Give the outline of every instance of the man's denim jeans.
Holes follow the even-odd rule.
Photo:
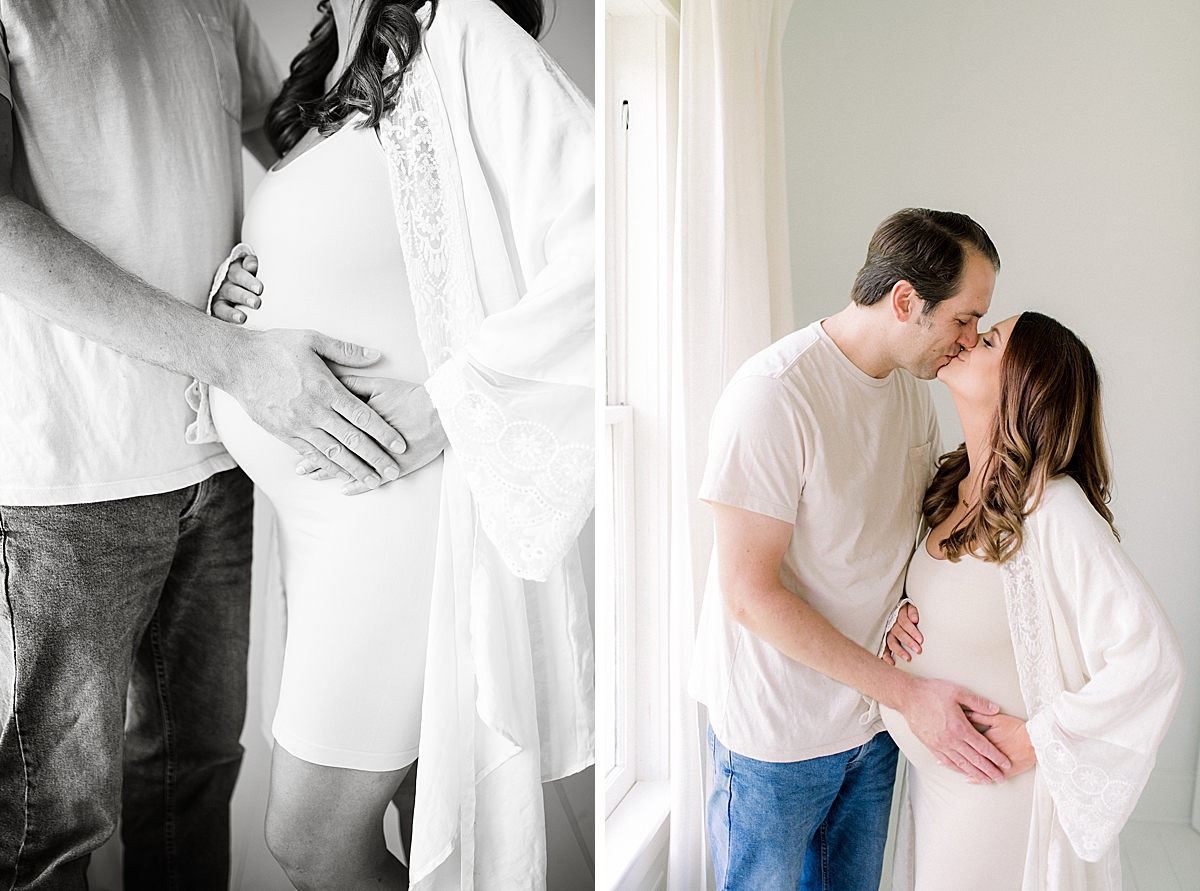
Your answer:
[[[85,889],[89,854],[111,836],[122,815],[126,891],[226,890],[230,852],[229,804],[243,752],[238,742],[245,714],[253,489],[245,475],[235,468],[188,488],[163,494],[96,503],[39,507],[0,507],[0,853],[0,889]]]
[[[887,732],[880,732],[864,745],[838,754],[792,763],[763,762],[733,753],[724,747],[710,728],[708,737],[713,766],[713,786],[708,805],[708,828],[718,891],[878,891],[897,761],[897,748]]]

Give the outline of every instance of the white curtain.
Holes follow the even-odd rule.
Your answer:
[[[781,42],[792,0],[683,0],[681,7],[680,94],[675,233],[671,461],[671,542],[670,631],[671,826],[668,880],[669,891],[691,891],[708,886],[704,822],[704,715],[686,691],[700,601],[712,547],[710,510],[696,499],[707,451],[707,426],[719,395],[734,372],[748,358],[794,328],[790,279],[783,137]]]

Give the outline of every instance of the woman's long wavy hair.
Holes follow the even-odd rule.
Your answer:
[[[416,12],[428,5],[432,22],[439,0],[365,0],[355,14],[364,19],[361,39],[339,78],[327,93],[324,84],[337,59],[338,51],[336,27],[329,0],[320,0],[318,6],[319,20],[311,32],[309,44],[295,57],[280,93],[268,111],[265,123],[266,136],[280,156],[286,154],[309,129],[316,128],[323,136],[332,133],[349,116],[358,110],[367,117],[359,127],[374,127],[394,106],[403,75],[420,46],[420,25]],[[493,0],[518,25],[536,39],[542,30],[544,19],[542,0]],[[397,71],[385,76],[384,69],[389,50],[400,64]]]
[[[1113,527],[1110,508],[1110,475],[1103,429],[1099,376],[1089,349],[1074,333],[1053,319],[1035,312],[1024,312],[1015,324],[1000,364],[1000,400],[992,429],[990,455],[982,471],[980,501],[940,544],[943,554],[956,562],[964,553],[976,553],[989,562],[1001,563],[1021,547],[1024,519],[1038,506],[1048,480],[1063,473],[1072,476],[1097,512]],[[958,486],[970,471],[965,444],[942,458],[923,503],[923,516],[932,529],[949,517],[959,500]]]

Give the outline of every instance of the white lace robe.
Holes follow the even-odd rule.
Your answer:
[[[576,541],[594,500],[594,110],[553,60],[490,0],[441,0],[401,86],[398,104],[378,128],[389,162],[393,197],[419,333],[432,376],[425,382],[451,442],[445,460],[422,720],[415,826],[410,862],[413,891],[536,891],[545,887],[545,835],[541,783],[579,771],[594,759],[593,653],[585,586]],[[214,437],[203,386],[188,391],[199,417],[188,438]]]
[[[1182,688],[1185,665],[1179,643],[1153,592],[1075,482],[1065,475],[1049,482],[1040,506],[1026,519],[1022,548],[1001,566],[1009,620],[1022,695],[1029,717],[1027,728],[1037,755],[1032,818],[1022,891],[1118,891],[1122,885],[1117,836],[1130,815],[1154,765],[1156,752],[1173,716]],[[912,816],[904,786],[892,891],[912,891]]]
[[[413,891],[545,888],[545,837],[541,782],[576,772],[592,762],[594,748],[593,659],[585,588],[575,542],[594,499],[594,111],[541,47],[489,0],[442,0],[402,85],[399,104],[379,129],[391,164],[392,189],[420,333],[432,374],[426,384],[451,441],[446,460],[425,689],[411,873]]]

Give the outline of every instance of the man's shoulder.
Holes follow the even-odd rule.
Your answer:
[[[735,374],[734,380],[751,376],[782,380],[793,374],[800,373],[806,364],[819,360],[815,355],[819,350],[820,337],[815,323],[784,336],[748,359]]]

